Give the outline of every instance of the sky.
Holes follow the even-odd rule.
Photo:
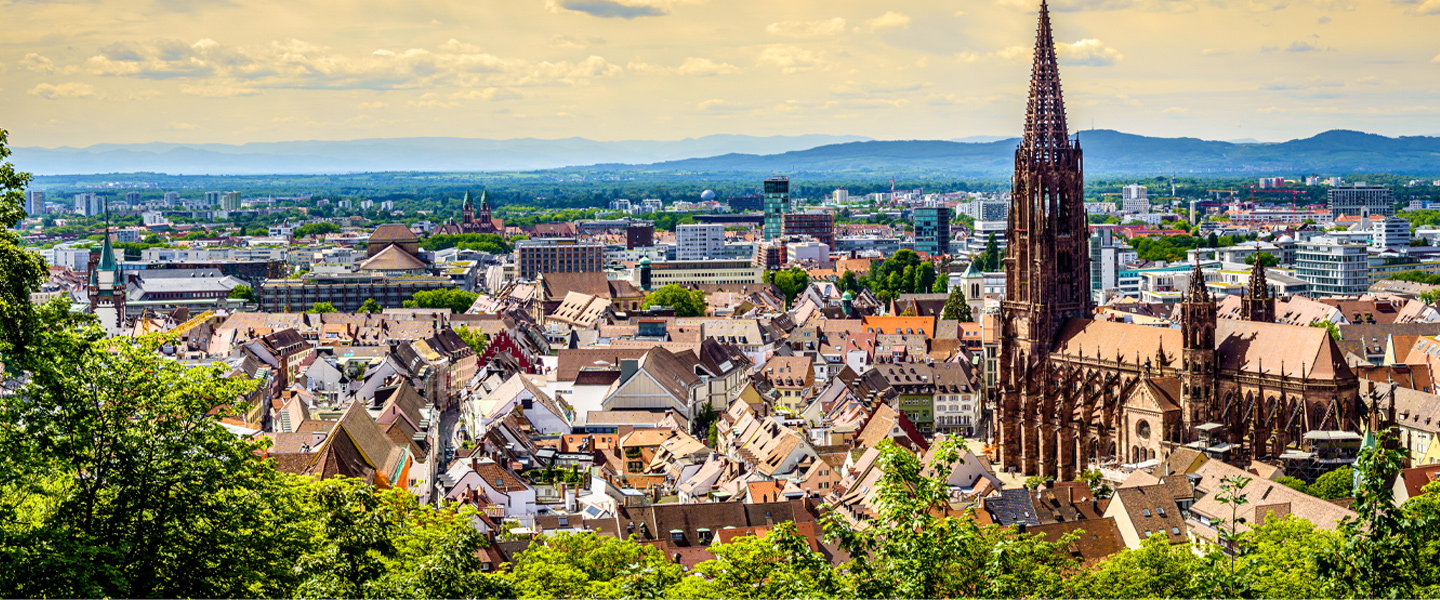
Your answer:
[[[436,136],[507,138],[676,139],[714,134],[783,135],[814,134],[860,135],[883,139],[943,139],[1020,133],[1039,0],[287,0],[0,0],[8,26],[0,42],[0,122],[14,145],[47,147],[146,142],[219,143]],[[1341,128],[1393,135],[1440,135],[1440,0],[1052,0],[1051,6],[1071,129],[1106,128],[1153,136],[1281,141]]]

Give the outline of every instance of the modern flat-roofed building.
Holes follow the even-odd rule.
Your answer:
[[[704,284],[763,283],[764,268],[746,260],[698,260],[694,261],[676,261],[656,262],[650,265],[651,289],[657,289],[669,284],[685,285]]]
[[[835,235],[834,218],[831,213],[818,211],[814,212],[805,212],[785,213],[782,218],[782,235],[788,237],[798,235],[807,235],[826,245],[831,249],[835,248]]]
[[[581,242],[574,238],[545,238],[517,242],[515,252],[520,278],[533,279],[537,273],[597,272],[603,270],[604,258],[604,248],[602,244]]]
[[[308,310],[316,303],[329,302],[340,312],[355,312],[369,299],[373,298],[385,308],[399,308],[417,292],[457,287],[455,281],[447,276],[387,277],[377,273],[351,273],[325,274],[311,273],[298,279],[268,279],[257,290],[262,312],[302,312]]]
[[[923,207],[914,209],[915,241],[915,250],[925,252],[933,256],[940,256],[950,254],[951,231],[950,226],[950,210],[945,207]]]
[[[725,226],[718,224],[682,224],[676,226],[676,259],[682,261],[718,259],[723,253],[725,245]]]
[[[1322,238],[1298,243],[1296,255],[1296,277],[1306,282],[1311,293],[1318,296],[1364,294],[1370,285],[1368,259],[1368,247],[1363,244],[1343,244]]]
[[[1351,186],[1336,187],[1328,190],[1328,203],[1331,215],[1338,217],[1342,215],[1359,215],[1365,212],[1372,216],[1376,215],[1393,216],[1395,211],[1393,196],[1389,188],[1381,186],[1369,186],[1362,182]]]
[[[790,211],[789,179],[785,177],[772,177],[764,180],[764,214],[763,239],[769,240],[783,235],[783,220],[784,214]]]

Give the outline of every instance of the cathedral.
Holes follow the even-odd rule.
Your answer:
[[[501,234],[504,229],[503,219],[492,219],[488,192],[482,191],[479,209],[477,210],[468,189],[463,199],[462,212],[462,220],[458,223],[451,222],[440,226],[435,229],[433,234],[437,235],[454,234]]]
[[[1243,304],[1244,320],[1217,320],[1216,306],[1197,262],[1180,311],[1182,326],[1177,329],[1092,320],[1087,218],[1083,204],[1083,155],[1078,139],[1069,135],[1048,8],[1042,0],[1024,135],[1016,152],[1005,261],[1006,297],[1001,306],[1001,342],[996,397],[997,442],[993,459],[1020,473],[1071,480],[1091,465],[1163,460],[1171,449],[1187,445],[1233,461],[1276,460],[1311,431],[1358,431],[1360,410],[1358,379],[1325,329],[1274,324],[1275,300],[1265,283],[1264,268],[1257,260]]]

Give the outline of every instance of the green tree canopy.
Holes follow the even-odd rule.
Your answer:
[[[942,319],[947,320],[956,320],[962,322],[973,322],[972,312],[962,288],[964,286],[956,286],[952,288],[942,311]]]
[[[707,306],[704,292],[697,290],[691,290],[675,284],[668,284],[652,292],[645,297],[643,304],[644,309],[654,306],[670,307],[675,310],[676,316],[687,317],[704,316],[707,311]]]
[[[511,251],[511,245],[502,237],[495,234],[486,234],[469,233],[465,234],[444,234],[427,237],[420,242],[420,247],[429,251],[434,251],[452,248],[457,248],[494,254],[503,254]]]
[[[317,302],[307,311],[308,313],[319,314],[335,313],[339,312],[334,305],[329,302]]]
[[[383,307],[373,298],[367,298],[365,302],[359,307],[358,312],[362,313],[373,314],[383,312]]]
[[[411,300],[404,303],[405,308],[421,308],[438,309],[449,308],[453,313],[462,314],[470,309],[478,295],[458,288],[449,288],[447,289],[418,291],[413,294]]]
[[[243,300],[247,302],[255,302],[256,300],[253,290],[249,286],[243,285],[238,285],[231,289],[227,298]]]
[[[314,236],[321,236],[333,233],[338,233],[342,230],[338,225],[328,222],[322,222],[307,224],[293,230],[292,236],[298,238]]]

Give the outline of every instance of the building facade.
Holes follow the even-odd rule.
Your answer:
[[[1368,246],[1361,244],[1344,244],[1322,238],[1298,243],[1295,264],[1296,277],[1308,283],[1310,292],[1318,296],[1365,294],[1370,284],[1368,258]]]
[[[676,226],[676,259],[682,261],[705,260],[717,258],[723,254],[725,243],[725,226],[717,224],[682,224]]]
[[[784,214],[782,218],[782,235],[786,236],[801,235],[807,235],[824,244],[831,249],[835,248],[835,233],[834,218],[832,213],[817,211],[815,212],[794,212]]]
[[[937,207],[923,207],[914,209],[915,243],[915,250],[925,252],[933,256],[940,256],[950,254],[951,233],[950,228],[950,210],[942,205]]]
[[[763,199],[764,213],[763,239],[770,240],[782,235],[784,214],[790,211],[790,204],[789,179],[785,177],[773,177],[765,179]]]
[[[600,244],[581,242],[573,238],[544,238],[517,242],[515,252],[520,278],[533,279],[537,273],[597,272],[603,270],[604,258],[604,247]]]
[[[320,274],[312,273],[298,279],[267,279],[256,291],[263,312],[305,312],[317,303],[328,302],[340,312],[356,312],[367,299],[374,299],[383,307],[398,308],[416,292],[451,288],[456,286],[451,278],[442,276],[401,277],[392,278],[369,272],[363,273]]]
[[[1390,189],[1382,186],[1369,186],[1363,183],[1358,183],[1352,186],[1336,187],[1328,190],[1328,204],[1331,216],[1354,215],[1363,214],[1393,216],[1395,212],[1393,196]]]

